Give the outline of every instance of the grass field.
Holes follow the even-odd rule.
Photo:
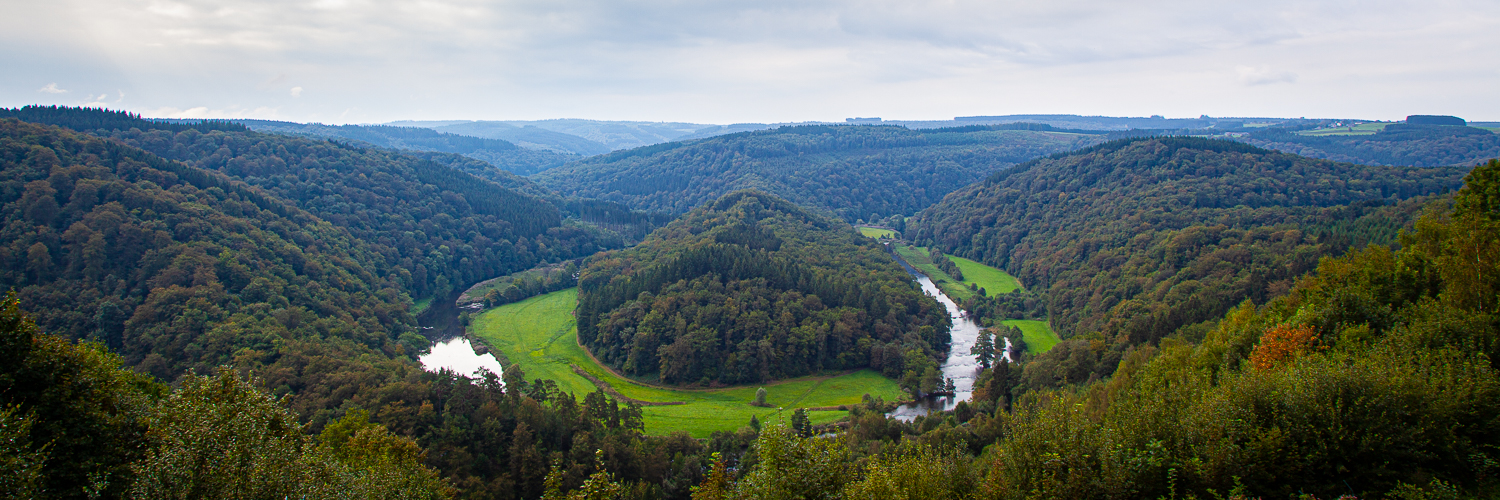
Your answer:
[[[555,380],[561,389],[579,397],[596,389],[593,383],[572,371],[571,365],[578,366],[597,378],[606,382],[622,395],[642,401],[687,403],[679,405],[644,407],[646,432],[655,436],[683,430],[695,437],[706,437],[716,430],[733,430],[747,424],[752,415],[764,422],[780,419],[777,408],[816,407],[857,404],[865,393],[892,401],[904,398],[895,382],[869,370],[780,381],[766,385],[768,409],[749,405],[759,385],[703,390],[680,390],[651,386],[620,378],[595,363],[576,342],[576,329],[572,313],[578,293],[574,288],[532,298],[486,311],[475,318],[469,329],[508,358],[509,362],[520,368],[528,380],[540,378]],[[814,424],[835,421],[848,414],[842,411],[814,411],[809,413]]]
[[[1300,135],[1311,136],[1359,135],[1372,135],[1384,129],[1389,123],[1364,123],[1348,127],[1335,127],[1296,132]]]
[[[430,307],[433,300],[432,296],[414,301],[410,312],[415,316],[420,314]]]
[[[933,264],[925,248],[896,244],[896,251],[906,262],[918,271],[930,278],[946,295],[957,301],[964,301],[976,293],[968,289],[966,285],[959,282]]]
[[[1004,320],[1002,324],[1020,329],[1027,346],[1027,352],[1034,355],[1044,353],[1061,341],[1052,330],[1046,321],[1034,320]]]
[[[872,238],[896,238],[897,236],[895,231],[887,229],[859,226],[858,229],[863,235]]]
[[[897,247],[897,253],[908,263],[931,279],[951,298],[962,302],[975,294],[967,285],[974,284],[985,289],[988,294],[1003,294],[1022,288],[1018,280],[1004,271],[975,261],[953,256],[948,257],[961,269],[965,279],[959,282],[933,264],[926,248],[901,245]]]
[[[972,260],[954,256],[948,257],[958,266],[965,278],[964,283],[969,284],[971,283],[985,289],[988,294],[1001,294],[1008,293],[1022,288],[1018,280],[1004,271]]]

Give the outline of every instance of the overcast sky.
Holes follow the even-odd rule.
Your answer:
[[[1066,113],[1121,116],[1255,116],[1399,119],[1409,114],[1452,114],[1472,120],[1500,120],[1500,0],[1334,1],[905,0],[605,1],[593,0],[421,1],[347,0],[0,0],[0,107],[43,104],[106,106],[156,117],[239,117],[334,123],[367,123],[406,119],[515,119],[576,118],[710,123],[832,121],[854,116],[912,120],[1023,113]]]

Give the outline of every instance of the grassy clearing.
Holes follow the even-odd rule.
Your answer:
[[[644,408],[646,432],[655,436],[683,430],[695,437],[707,437],[714,431],[736,429],[747,424],[752,415],[764,422],[789,417],[789,413],[778,416],[778,408],[815,407],[857,404],[866,393],[892,401],[903,398],[895,382],[869,370],[785,380],[766,385],[768,409],[749,405],[759,385],[706,390],[679,390],[646,385],[618,377],[594,362],[576,342],[576,327],[572,314],[578,291],[573,288],[494,308],[477,316],[469,329],[524,371],[527,379],[553,379],[562,390],[581,396],[596,389],[590,381],[572,371],[571,365],[576,365],[612,386],[618,392],[633,399],[655,402],[683,402],[687,404],[664,406],[648,406]],[[809,417],[816,423],[836,421],[848,413],[843,411],[813,411]]]
[[[1023,288],[1017,279],[1000,269],[967,259],[950,255],[949,258],[957,265],[964,275],[964,281],[956,280],[933,264],[926,248],[898,245],[897,252],[909,264],[933,280],[949,297],[961,302],[976,294],[967,285],[974,284],[985,289],[988,294],[1002,294]]]
[[[1305,131],[1296,132],[1300,135],[1311,136],[1332,136],[1355,135],[1372,135],[1384,129],[1389,123],[1363,123],[1354,126],[1334,127]]]
[[[897,234],[894,230],[862,226],[859,226],[858,229],[864,236],[872,238],[896,238]]]
[[[933,264],[926,248],[896,244],[897,254],[910,265],[929,278],[947,295],[956,301],[962,302],[977,293],[968,289],[966,285],[956,280]]]
[[[1018,280],[1003,270],[961,257],[949,256],[952,261],[958,266],[965,278],[964,284],[973,284],[985,289],[988,294],[1004,294],[1023,288]]]
[[[1034,355],[1044,353],[1061,341],[1052,330],[1046,321],[1034,320],[1004,320],[1002,324],[1021,329],[1027,348],[1027,352]]]
[[[410,311],[414,316],[419,315],[430,307],[433,300],[432,296],[414,301]]]

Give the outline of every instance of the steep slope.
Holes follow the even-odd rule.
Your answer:
[[[771,195],[743,190],[725,196],[686,215],[652,234],[638,247],[593,258],[581,274],[578,314],[579,340],[603,362],[634,376],[658,377],[667,384],[749,383],[831,370],[871,367],[893,376],[914,370],[920,375],[936,353],[946,350],[948,316],[935,300],[923,294],[880,245],[840,223],[807,212]]]
[[[1120,346],[1158,339],[1184,326],[1214,319],[1246,298],[1261,302],[1288,289],[1293,279],[1314,267],[1321,256],[1340,254],[1352,246],[1394,243],[1397,232],[1411,220],[1418,204],[1400,201],[1457,188],[1464,168],[1425,169],[1363,166],[1297,157],[1234,142],[1183,138],[1118,140],[1078,152],[1030,162],[953,193],[909,222],[907,235],[947,252],[1004,268],[1032,289],[1045,292],[1053,326],[1066,338],[1096,332],[1109,344]]]
[[[348,228],[354,236],[370,244],[395,275],[389,277],[417,296],[443,295],[480,280],[529,268],[539,263],[579,257],[623,244],[618,238],[586,227],[563,223],[559,209],[550,203],[442,165],[388,150],[355,147],[327,141],[250,132],[212,132],[204,135],[194,130],[174,134],[164,130],[131,129],[105,132],[109,138],[203,168],[222,172],[260,188],[338,226]]]
[[[1097,136],[1042,131],[996,130],[986,126],[913,131],[899,127],[859,126],[798,126],[720,136],[696,141],[664,144],[608,154],[534,175],[534,182],[561,192],[619,202],[636,209],[681,213],[737,189],[759,189],[802,205],[830,210],[849,220],[883,218],[899,214],[911,214],[940,200],[942,196],[1010,164],[1092,143]]]
[[[414,323],[378,255],[345,232],[242,183],[169,161],[137,149],[63,130],[7,120],[0,123],[0,199],[4,204],[4,246],[0,251],[0,286],[18,290],[23,307],[34,312],[43,329],[73,338],[93,338],[124,354],[128,363],[170,381],[188,368],[202,370],[230,362],[245,349],[271,350],[280,337],[315,336],[319,330],[389,353],[400,352],[396,339]]]

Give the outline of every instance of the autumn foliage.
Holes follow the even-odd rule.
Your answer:
[[[1279,324],[1267,329],[1261,338],[1259,343],[1253,350],[1249,359],[1253,367],[1260,372],[1273,368],[1282,362],[1293,358],[1309,350],[1319,348],[1317,332],[1310,326],[1304,325]]]

